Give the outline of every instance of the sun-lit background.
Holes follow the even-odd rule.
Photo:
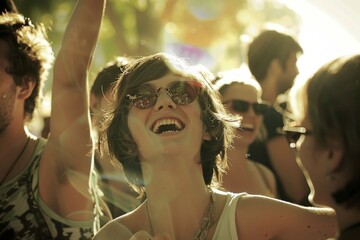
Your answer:
[[[280,0],[299,15],[301,19],[300,31],[297,38],[304,50],[304,54],[299,60],[298,64],[300,73],[297,79],[299,81],[306,79],[323,64],[328,61],[342,55],[347,55],[356,53],[360,53],[360,1],[356,0],[290,0]]]
[[[253,36],[257,35],[263,28],[272,28],[289,33],[296,39],[304,49],[304,53],[299,59],[298,64],[300,73],[296,80],[301,81],[309,77],[319,66],[336,57],[360,52],[360,0],[354,0],[108,0],[105,19],[103,23],[90,74],[90,84],[96,73],[106,62],[119,55],[138,56],[146,55],[161,51],[167,51],[186,58],[194,64],[202,64],[208,67],[213,72],[223,71],[238,68],[245,62],[247,45]],[[42,22],[49,27],[49,37],[52,42],[55,53],[58,51],[63,33],[76,0],[13,0],[22,14],[32,18],[35,23]],[[45,87],[45,91],[50,97],[51,77]]]
[[[340,55],[348,54],[360,51],[360,29],[358,25],[360,21],[360,1],[354,0],[206,0],[108,0],[106,16],[102,29],[94,61],[92,75],[103,64],[116,55],[146,55],[161,51],[168,51],[188,58],[194,63],[202,63],[214,71],[225,70],[238,67],[244,62],[246,48],[248,41],[264,27],[268,27],[283,30],[293,35],[300,43],[306,52],[299,61],[300,76],[309,74],[326,61]],[[52,29],[49,34],[56,52],[59,47],[61,37],[76,0],[14,0],[20,11],[29,16],[36,22],[43,22]]]

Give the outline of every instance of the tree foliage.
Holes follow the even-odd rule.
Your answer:
[[[267,23],[271,22],[287,28],[291,28],[292,32],[297,33],[300,22],[295,13],[282,4],[275,0],[225,0],[221,1],[215,0],[108,0],[105,18],[102,26],[93,66],[94,72],[107,61],[118,55],[139,56],[147,55],[160,51],[170,51],[191,58],[198,58],[196,63],[203,63],[215,71],[238,67],[244,60],[245,44],[242,40],[241,35],[255,35]],[[76,1],[72,0],[14,0],[19,11],[32,19],[34,23],[42,22],[49,27],[49,37],[53,44],[54,51],[57,52],[66,24]]]

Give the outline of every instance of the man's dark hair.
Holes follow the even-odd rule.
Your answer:
[[[9,47],[5,57],[9,62],[9,67],[5,70],[8,74],[12,75],[17,86],[21,86],[26,81],[33,81],[35,84],[34,88],[30,97],[26,99],[24,108],[26,120],[31,120],[39,98],[41,97],[41,91],[43,83],[48,76],[49,70],[52,66],[54,58],[53,52],[50,43],[47,38],[45,27],[41,24],[34,26],[29,19],[20,14],[12,12],[7,12],[0,15],[0,39],[6,42]]]
[[[248,59],[248,65],[251,72],[254,77],[260,82],[266,77],[268,69],[273,59],[277,59],[285,70],[286,66],[286,62],[289,57],[291,53],[303,53],[303,50],[297,41],[289,35],[272,30],[266,30],[261,33],[251,42],[249,46],[247,55]]]

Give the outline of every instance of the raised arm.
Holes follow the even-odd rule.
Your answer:
[[[75,212],[91,210],[92,205],[88,195],[88,179],[91,165],[92,143],[89,112],[88,85],[87,81],[89,68],[96,44],[105,7],[105,0],[78,0],[63,37],[62,44],[55,62],[54,69],[52,93],[52,104],[49,139],[44,150],[40,165],[40,196],[50,208],[61,216],[68,216]],[[71,217],[71,219],[83,219],[83,217]]]
[[[104,0],[79,0],[73,13],[64,35],[61,47],[55,62],[54,71],[54,77],[52,93],[52,107],[50,129],[50,141],[63,150],[72,154],[60,159],[65,167],[87,173],[89,170],[89,154],[91,150],[92,142],[91,138],[89,114],[88,85],[87,80],[89,68],[98,36],[102,17],[104,9]]]

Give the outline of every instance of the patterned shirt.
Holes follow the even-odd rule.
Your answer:
[[[0,186],[0,239],[47,239],[84,240],[91,239],[93,235],[93,221],[73,221],[62,218],[45,205],[40,199],[38,191],[38,172],[40,159],[46,140],[44,139],[39,139],[33,155],[27,167],[15,178]]]

